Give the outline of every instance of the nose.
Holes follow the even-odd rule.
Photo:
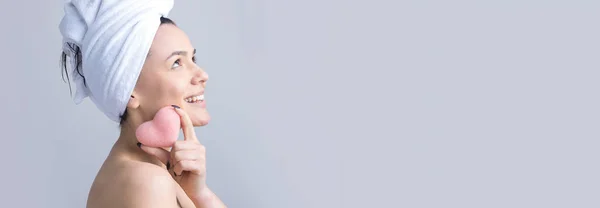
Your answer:
[[[208,74],[200,67],[196,67],[193,72],[194,73],[191,82],[194,85],[201,84],[205,85],[208,80]]]

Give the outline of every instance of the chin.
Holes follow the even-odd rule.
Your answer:
[[[185,112],[187,113],[191,120],[194,127],[207,125],[211,119],[210,115],[207,111],[205,103],[202,101],[203,102],[190,103],[186,103],[182,106]]]
[[[208,124],[210,120],[210,119],[208,116],[207,118],[197,119],[193,119],[192,122],[194,127],[196,127],[208,125]]]
[[[193,126],[197,127],[200,126],[204,126],[208,124],[210,122],[211,118],[209,114],[205,111],[203,112],[190,112],[190,114],[189,115],[192,122]]]

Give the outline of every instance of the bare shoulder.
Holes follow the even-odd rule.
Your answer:
[[[175,207],[176,203],[176,191],[174,181],[167,171],[160,167],[149,163],[139,162],[131,162],[123,168],[121,179],[122,177],[124,195],[128,199],[127,207]]]
[[[167,171],[160,167],[153,164],[135,161],[127,161],[113,164],[102,167],[92,187],[88,200],[88,208],[103,207],[129,207],[133,208],[140,207],[148,208],[157,207],[177,207],[176,189],[174,181]]]

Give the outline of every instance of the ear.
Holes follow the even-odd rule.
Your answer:
[[[132,94],[127,105],[128,108],[135,109],[139,107],[140,103],[139,99],[135,97],[137,96],[134,94],[136,93]]]

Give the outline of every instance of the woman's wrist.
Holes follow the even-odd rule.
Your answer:
[[[210,198],[210,197],[213,193],[212,192],[208,187],[204,187],[201,191],[197,192],[194,196],[189,196],[195,201],[204,201]]]
[[[192,201],[193,201],[197,208],[218,207],[225,207],[225,206],[222,201],[218,198],[214,192],[207,187],[205,187],[205,188],[194,196],[191,197]]]

